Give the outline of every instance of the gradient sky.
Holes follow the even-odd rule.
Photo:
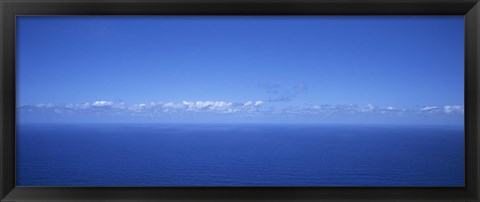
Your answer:
[[[17,102],[20,122],[228,122],[381,123],[463,124],[464,82],[464,16],[299,16],[294,17],[226,16],[195,17],[165,16],[132,17],[82,16],[55,17],[17,16]]]

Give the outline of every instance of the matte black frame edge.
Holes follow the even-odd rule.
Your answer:
[[[0,134],[0,197],[3,198],[15,187],[15,158],[15,144],[14,140],[15,136],[14,130],[15,126],[14,116],[15,118],[15,70],[14,57],[15,45],[13,41],[15,32],[14,27],[14,18],[5,1],[0,0],[0,16],[1,20],[0,27],[0,47],[0,91]]]
[[[0,47],[0,79],[0,113],[0,198],[4,201],[174,201],[276,201],[280,200],[293,201],[370,201],[374,200],[389,201],[455,201],[470,202],[479,201],[480,188],[478,185],[480,173],[479,155],[479,122],[478,122],[480,94],[479,80],[480,76],[479,65],[480,29],[480,7],[477,0],[307,0],[257,0],[234,1],[207,0],[203,1],[183,0],[69,0],[0,0]],[[15,40],[15,16],[20,15],[348,15],[465,15],[465,93],[466,171],[465,188],[443,187],[242,187],[69,187],[15,187],[15,180]]]

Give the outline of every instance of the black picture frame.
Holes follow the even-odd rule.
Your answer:
[[[0,0],[1,41],[0,58],[1,69],[0,96],[0,195],[1,201],[156,201],[300,201],[304,200],[317,201],[442,201],[479,201],[480,186],[478,185],[480,168],[479,159],[479,90],[480,6],[477,0],[242,0],[81,0]],[[465,15],[465,21],[465,177],[465,187],[16,187],[15,182],[15,116],[16,105],[15,86],[16,82],[15,71],[15,17],[21,15]]]

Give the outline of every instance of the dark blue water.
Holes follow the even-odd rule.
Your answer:
[[[180,125],[143,124],[117,125],[113,124],[69,125],[31,125],[17,126],[17,185],[22,186],[464,186],[464,132],[462,127],[343,125]]]

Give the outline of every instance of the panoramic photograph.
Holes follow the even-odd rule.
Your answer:
[[[465,186],[464,111],[464,16],[18,16],[16,22],[16,186],[297,186],[412,186]]]

